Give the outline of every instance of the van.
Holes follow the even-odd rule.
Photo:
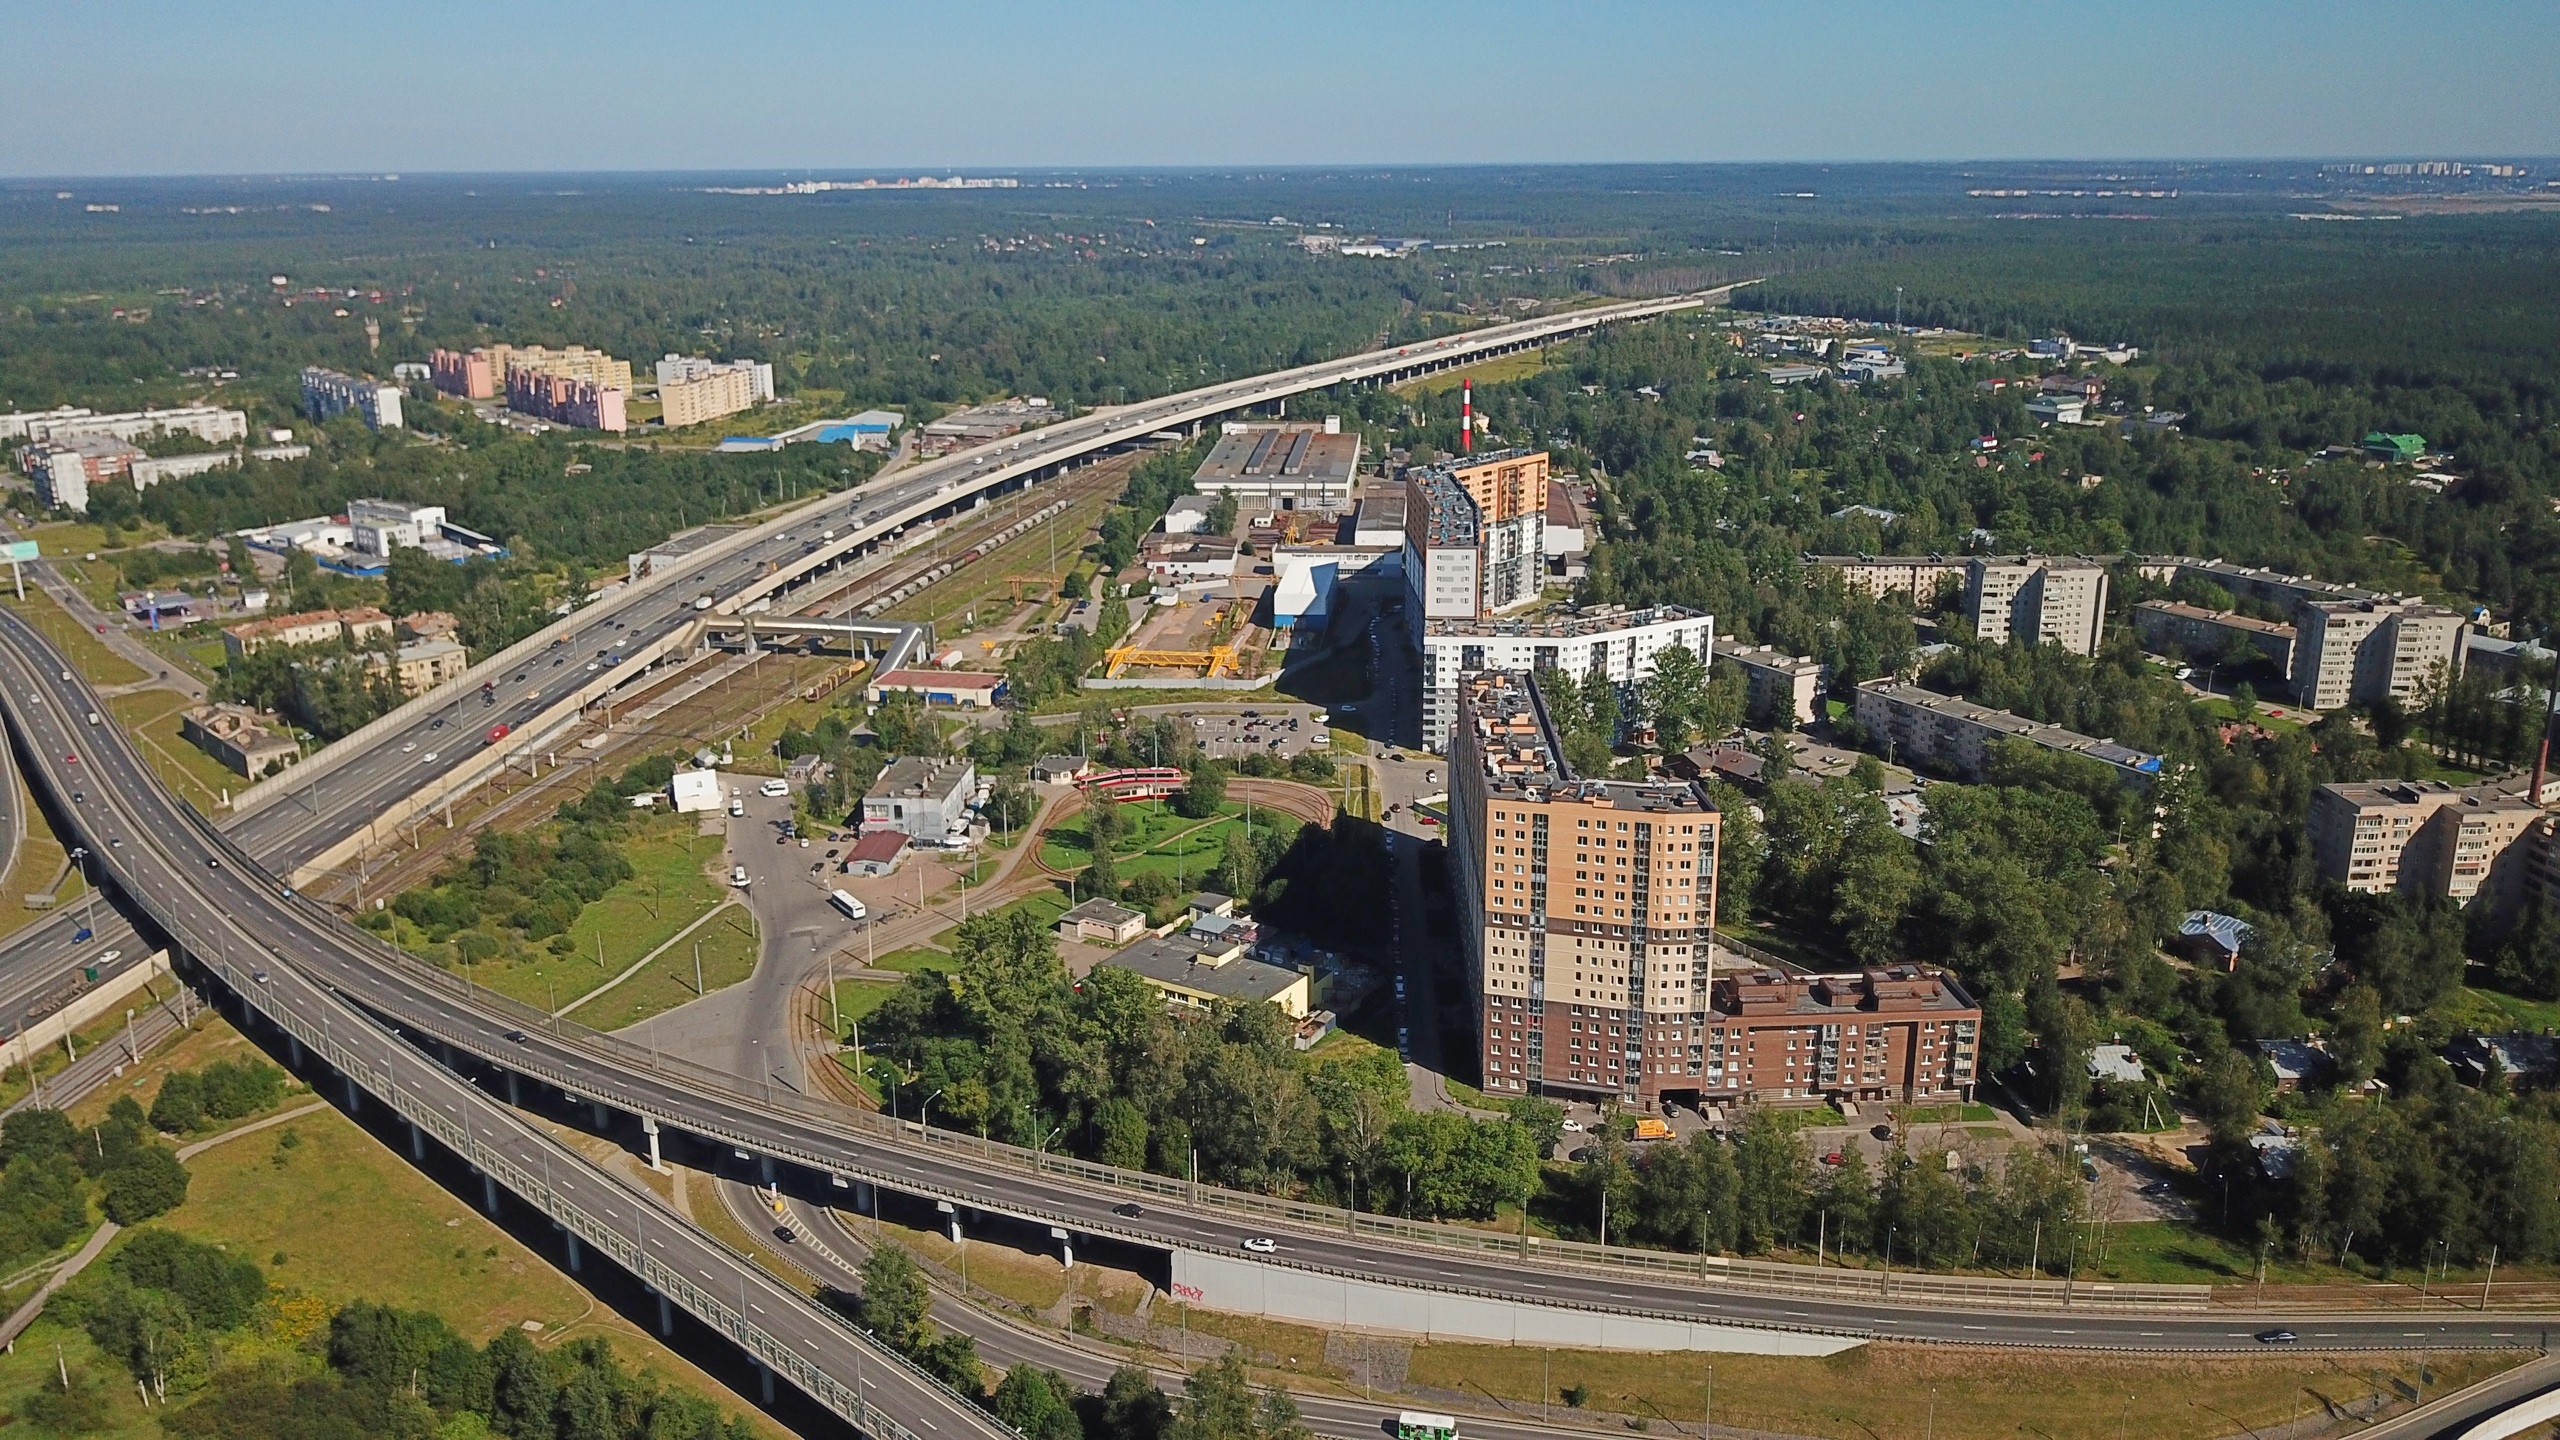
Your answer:
[[[94,710],[90,710],[86,714],[87,723],[96,727],[102,723],[100,713]]]
[[[861,921],[867,918],[867,910],[861,901],[844,890],[836,889],[830,892],[830,903],[850,920]]]
[[[732,817],[742,817],[745,813],[745,808],[742,800],[732,799],[729,804],[727,814]]]
[[[737,888],[748,888],[751,884],[751,879],[745,866],[741,865],[733,865],[730,880],[731,886]]]
[[[790,787],[787,781],[780,779],[770,779],[760,784],[758,794],[764,798],[787,798],[790,794]]]

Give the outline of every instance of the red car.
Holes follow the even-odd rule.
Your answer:
[[[503,723],[491,727],[487,736],[488,742],[494,744],[506,737],[511,727]]]

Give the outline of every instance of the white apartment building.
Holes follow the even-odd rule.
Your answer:
[[[772,364],[746,360],[724,362],[669,354],[656,363],[656,372],[664,427],[673,429],[702,423],[747,410],[775,399]]]
[[[245,411],[205,406],[99,414],[73,407],[0,416],[0,439],[21,438],[31,441],[61,443],[92,437],[133,441],[156,435],[184,432],[213,445],[245,441],[248,428]]]
[[[2297,607],[2291,681],[2297,703],[2313,709],[2328,710],[2392,699],[2408,705],[2432,685],[2460,674],[2467,623],[2459,611],[2411,601],[2364,599],[2307,601]]]
[[[1668,647],[1686,649],[1708,662],[1715,645],[1713,616],[1675,605],[1634,611],[1607,605],[1550,619],[1443,619],[1424,621],[1421,648],[1423,744],[1444,755],[1457,718],[1462,677],[1484,671],[1562,672],[1580,682],[1596,674],[1625,690],[1652,676],[1656,657]]]
[[[1543,593],[1546,554],[1544,533],[1548,498],[1547,453],[1515,450],[1462,458],[1407,473],[1404,563],[1413,622],[1486,618],[1536,602]]]
[[[2053,643],[2077,655],[2097,652],[2106,608],[2108,578],[2105,568],[2092,561],[2034,556],[1973,558],[1966,566],[1965,608],[1979,638],[1996,644],[2016,639],[2033,644]]]

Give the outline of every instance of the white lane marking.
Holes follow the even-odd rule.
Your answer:
[[[1961,1328],[1968,1331],[1987,1331],[1988,1327],[1983,1325],[1965,1324]]]

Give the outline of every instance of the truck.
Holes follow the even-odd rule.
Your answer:
[[[1644,1116],[1636,1119],[1632,1137],[1639,1141],[1657,1140],[1670,1138],[1672,1131],[1663,1119],[1651,1116]]]
[[[858,898],[841,889],[830,890],[830,903],[850,920],[861,921],[867,919],[867,909]]]

